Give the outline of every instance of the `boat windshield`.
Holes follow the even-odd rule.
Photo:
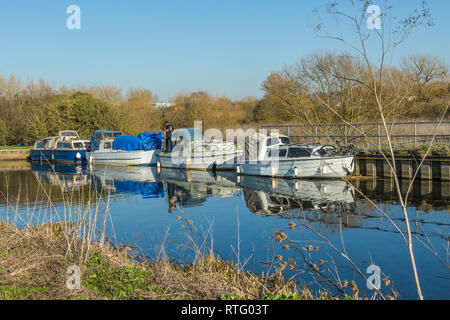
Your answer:
[[[43,149],[44,147],[44,143],[42,141],[38,141],[37,143],[36,141],[35,148],[38,149]]]
[[[282,144],[289,145],[290,143],[290,139],[288,137],[280,136],[279,139],[280,139]]]
[[[210,140],[207,136],[203,135],[202,130],[199,128],[181,128],[183,129],[178,129],[173,132],[172,135],[172,140],[173,140],[177,141],[182,139],[186,141],[202,141],[200,140],[206,141],[210,141]]]
[[[66,130],[68,131],[61,131],[60,134],[61,137],[67,137],[69,138],[74,137],[74,138],[78,137],[78,135],[76,131],[72,131]]]
[[[101,140],[109,138],[114,138],[123,134],[121,131],[103,130],[98,130],[93,133],[93,134],[91,138],[90,147],[93,150],[98,150],[100,140]]]

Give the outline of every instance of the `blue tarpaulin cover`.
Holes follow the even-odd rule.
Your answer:
[[[143,198],[155,198],[164,197],[164,188],[162,183],[158,182],[140,182],[128,180],[123,181],[121,180],[115,180],[114,183],[117,193],[136,194],[142,194]]]
[[[162,148],[162,142],[163,136],[161,132],[157,133],[152,133],[144,132],[137,135],[125,135],[117,136],[114,140],[113,146],[113,150],[135,151],[138,150],[153,150]]]

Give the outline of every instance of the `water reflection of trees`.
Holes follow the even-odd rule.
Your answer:
[[[0,204],[5,205],[13,204],[19,206],[31,203],[50,201],[56,205],[62,203],[69,192],[74,203],[80,202],[81,203],[90,199],[90,194],[92,191],[90,188],[90,181],[84,166],[54,165],[47,165],[33,164],[31,170],[4,171],[0,173]]]

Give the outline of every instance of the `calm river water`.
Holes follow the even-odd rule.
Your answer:
[[[207,172],[164,169],[158,174],[154,167],[123,167],[56,165],[33,165],[31,169],[0,171],[0,219],[14,221],[17,225],[71,219],[76,211],[80,214],[88,205],[95,210],[99,227],[106,228],[108,236],[117,243],[139,247],[139,252],[154,258],[163,243],[167,255],[182,261],[192,261],[194,254],[192,238],[206,251],[211,246],[223,257],[238,263],[247,271],[273,271],[279,262],[274,256],[281,255],[284,261],[291,257],[295,262],[295,267],[282,271],[286,277],[296,277],[299,283],[310,284],[313,289],[322,288],[333,290],[304,263],[303,254],[320,267],[328,277],[335,279],[337,269],[340,280],[355,280],[364,295],[373,294],[366,282],[342,256],[329,245],[347,254],[368,278],[372,273],[366,273],[368,265],[375,264],[381,269],[382,278],[388,277],[402,299],[413,299],[417,297],[408,253],[403,240],[392,221],[404,232],[405,228],[402,211],[396,200],[391,180],[366,180],[352,181],[353,187],[344,181],[312,180],[297,181],[243,176],[238,178],[234,173],[219,173],[215,176]],[[426,299],[450,299],[449,239],[450,227],[450,183],[432,182],[419,182],[414,185],[409,200],[408,211],[413,232],[414,246],[422,290]],[[284,231],[302,253],[281,248],[287,243],[274,240],[274,232]],[[392,223],[375,208],[374,203],[391,218]],[[296,230],[289,229],[288,222],[296,223]],[[310,251],[303,250],[309,245],[319,249]],[[371,200],[373,205],[359,193],[357,188]],[[382,291],[388,295],[391,291],[382,285]],[[403,181],[403,189],[407,189],[407,181]],[[185,219],[192,220],[192,227]]]

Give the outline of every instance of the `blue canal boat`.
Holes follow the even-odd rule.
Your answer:
[[[86,154],[90,141],[81,139],[76,131],[70,130],[66,130],[64,131],[60,131],[58,137],[48,137],[36,142],[33,149],[30,152],[31,161],[68,163],[81,163],[86,162]]]

